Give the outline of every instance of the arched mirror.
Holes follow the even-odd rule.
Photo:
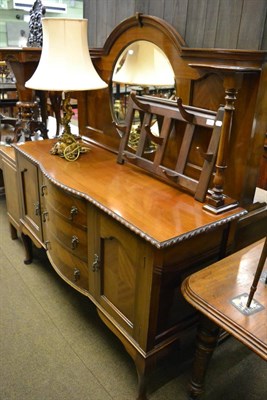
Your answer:
[[[124,121],[127,109],[127,103],[128,97],[131,91],[135,91],[139,95],[148,95],[169,98],[175,97],[175,75],[171,65],[168,59],[160,48],[153,43],[146,40],[139,40],[130,44],[122,51],[115,64],[112,77],[112,97],[113,115],[116,122],[120,123]]]
[[[94,64],[102,79],[109,83],[109,90],[89,91],[83,94],[79,94],[79,128],[80,134],[89,138],[112,150],[117,151],[120,145],[120,138],[113,122],[122,125],[125,121],[125,113],[127,109],[127,100],[131,90],[135,90],[139,96],[145,94],[169,97],[176,95],[182,98],[184,104],[190,104],[191,88],[191,79],[199,77],[197,71],[188,66],[188,64],[180,55],[185,43],[176,30],[164,20],[152,16],[141,14],[137,14],[124,20],[111,32],[102,49],[90,49],[90,53],[94,61]],[[141,59],[147,63],[155,58],[148,55],[148,52],[154,53],[154,49],[158,49],[156,65],[160,65],[163,58],[172,72],[173,79],[171,85],[163,83],[159,85],[159,81],[165,74],[162,68],[158,68],[157,80],[149,83],[145,81],[134,83],[118,81],[119,79],[116,75],[128,65],[127,57],[131,52],[135,59],[134,52],[138,44],[142,45],[140,51],[146,47],[145,54]],[[140,71],[145,68],[138,67],[134,71]],[[150,68],[149,76],[155,76]],[[100,108],[104,112],[99,112]]]

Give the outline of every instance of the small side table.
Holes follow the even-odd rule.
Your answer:
[[[47,115],[46,106],[46,100],[45,93],[40,91],[39,93],[40,101],[40,111],[38,105],[35,99],[35,92],[32,90],[25,87],[25,83],[33,74],[38,64],[41,53],[41,48],[10,48],[0,48],[0,59],[5,61],[15,76],[19,102],[16,104],[19,110],[19,116],[17,120],[14,132],[15,142],[17,141],[22,133],[23,131],[28,140],[38,129],[43,137],[43,138],[47,138],[46,120]],[[41,112],[42,122],[37,119],[39,112]]]
[[[264,243],[263,239],[237,252],[186,278],[182,285],[182,292],[186,300],[202,314],[197,337],[197,345],[190,386],[190,399],[196,399],[204,390],[204,381],[208,365],[218,340],[221,328],[229,333],[266,361],[267,361],[267,287],[265,283],[267,268],[266,262],[256,291],[253,300],[254,301],[249,310],[240,311],[238,304],[243,294],[245,298],[249,293],[261,254]]]

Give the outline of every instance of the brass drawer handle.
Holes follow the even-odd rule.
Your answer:
[[[92,270],[93,272],[97,272],[100,268],[100,260],[98,255],[96,254],[94,254],[94,260],[92,264]]]
[[[51,242],[48,240],[44,242],[45,246],[46,251],[47,250],[51,249]]]
[[[76,206],[72,206],[70,212],[70,220],[73,221],[74,216],[78,214],[78,210]]]
[[[47,195],[47,186],[46,185],[42,185],[41,188],[40,192],[41,190],[41,194],[42,198],[46,193]]]
[[[36,216],[39,216],[40,214],[40,204],[41,203],[38,202],[34,203],[34,211]]]
[[[73,273],[74,281],[77,282],[80,278],[80,270],[76,268],[75,267]]]
[[[78,247],[79,241],[78,237],[74,235],[73,234],[71,241],[71,249],[74,250]]]
[[[43,222],[46,222],[48,219],[48,211],[44,211],[42,214],[43,218]]]

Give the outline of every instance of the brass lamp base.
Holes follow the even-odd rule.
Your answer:
[[[64,158],[68,161],[74,161],[78,159],[81,153],[88,151],[88,148],[82,146],[79,142],[80,136],[76,136],[71,133],[70,122],[73,115],[72,107],[70,103],[70,93],[68,92],[65,96],[62,107],[63,111],[63,117],[61,121],[63,128],[63,132],[58,141],[54,145],[50,151],[50,153],[54,155],[58,155],[63,158]]]
[[[88,148],[81,146],[81,144],[77,141],[81,138],[78,135],[78,137],[71,134],[69,134],[63,133],[61,137],[59,139],[54,145],[50,151],[51,155],[58,155],[63,158],[64,158],[68,161],[74,161],[78,159],[81,153],[84,153],[88,151]]]
[[[63,127],[63,135],[66,134],[71,134],[70,124],[72,116],[74,115],[70,101],[71,97],[69,92],[65,93],[63,93],[63,104],[62,102],[63,117],[61,121],[61,123]]]

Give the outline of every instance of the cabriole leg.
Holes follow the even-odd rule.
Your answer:
[[[25,255],[24,264],[31,264],[32,260],[32,242],[31,240],[28,236],[23,233],[21,235],[25,251]]]

